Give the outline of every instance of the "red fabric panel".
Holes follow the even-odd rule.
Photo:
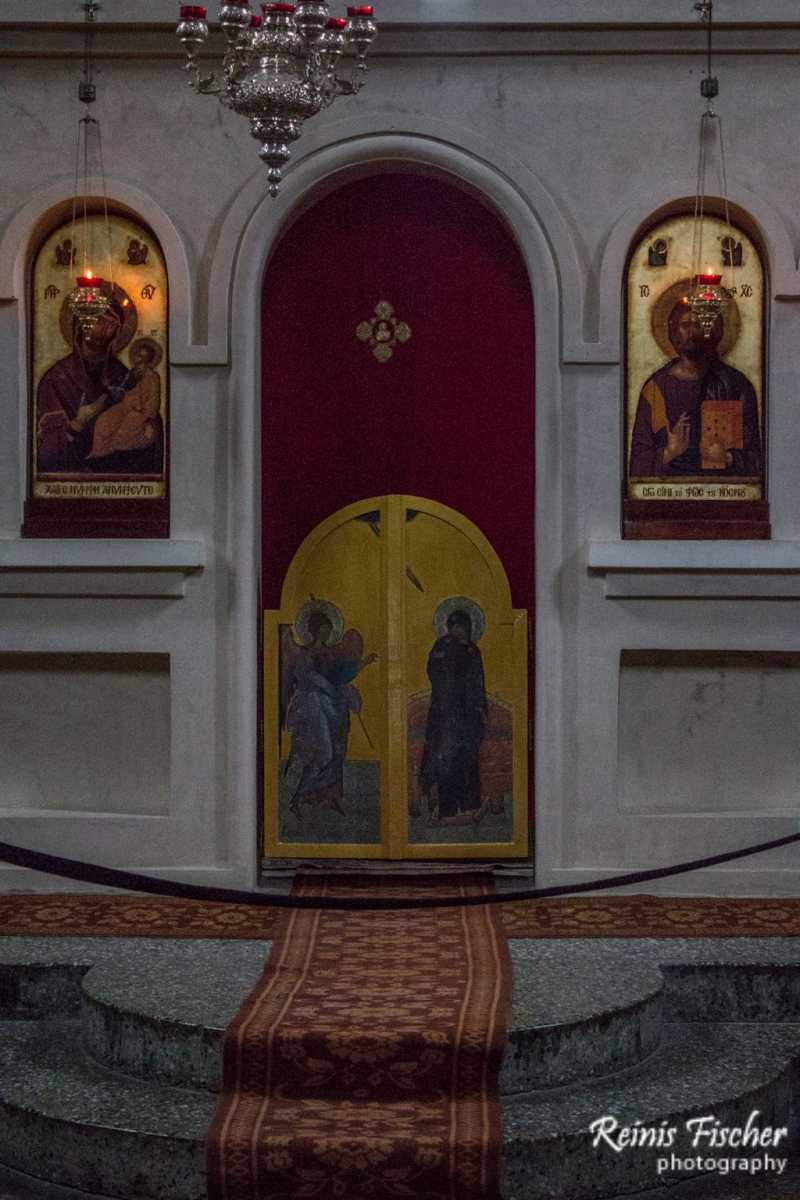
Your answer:
[[[533,482],[534,378],[532,299],[525,266],[508,232],[492,212],[456,187],[407,173],[367,177],[336,190],[301,216],[279,243],[266,273],[263,306],[263,606],[278,608],[283,578],[297,547],[318,523],[344,505],[374,495],[401,493],[420,495],[451,506],[472,520],[492,542],[508,573],[515,605],[533,610]],[[392,304],[398,319],[408,323],[413,335],[383,364],[354,333],[382,299]]]

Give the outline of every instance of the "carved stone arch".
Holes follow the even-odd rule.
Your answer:
[[[190,279],[189,260],[185,243],[171,217],[148,193],[124,181],[108,178],[105,185],[110,204],[150,227],[160,244],[166,261],[170,282],[171,357],[173,362],[191,361],[190,348],[195,340],[192,333],[195,322],[195,301]],[[22,301],[26,294],[27,277],[33,250],[48,231],[72,212],[72,183],[63,182],[46,188],[20,209],[9,223],[0,242],[0,299]],[[89,193],[99,200],[103,195],[102,182],[97,179],[89,179]],[[24,336],[25,321],[23,316],[21,332]]]
[[[260,517],[258,380],[261,372],[259,302],[264,272],[290,210],[313,194],[319,184],[346,167],[367,162],[387,171],[399,160],[455,174],[498,211],[511,230],[529,270],[537,315],[536,377],[537,381],[535,542],[537,556],[535,633],[537,670],[545,673],[549,687],[537,690],[535,726],[537,793],[543,798],[537,813],[537,853],[544,869],[557,853],[559,808],[550,798],[560,795],[563,765],[558,748],[562,698],[562,635],[557,580],[561,565],[561,313],[553,299],[571,280],[579,284],[581,273],[568,232],[555,204],[523,165],[499,156],[495,147],[473,145],[470,133],[450,126],[438,137],[408,129],[370,136],[355,121],[336,124],[336,135],[352,130],[352,136],[332,145],[305,143],[309,151],[287,176],[276,203],[266,196],[262,174],[255,173],[233,202],[215,250],[211,276],[212,291],[224,294],[232,257],[235,262],[231,292],[232,359],[230,392],[235,401],[228,409],[233,514],[228,554],[238,567],[233,595],[231,639],[226,648],[229,681],[230,787],[240,795],[241,811],[247,811],[249,792],[240,782],[253,776],[258,735],[256,696],[258,687],[252,635],[258,621]],[[566,323],[570,346],[583,325],[579,317]],[[582,362],[586,353],[578,347],[564,356]]]
[[[407,161],[420,171],[443,171],[480,196],[508,223],[525,259],[535,288],[535,304],[552,308],[556,330],[563,326],[565,361],[583,361],[597,349],[584,347],[582,334],[586,262],[581,258],[580,241],[544,181],[523,163],[470,128],[428,116],[417,124],[410,115],[402,128],[375,129],[381,113],[370,112],[369,116],[312,123],[298,145],[297,159],[284,180],[277,201],[267,195],[263,168],[258,168],[233,197],[214,248],[209,280],[210,297],[226,305],[231,281],[231,262],[237,262],[232,285],[234,298],[249,272],[254,253],[263,270],[264,258],[295,210],[331,186],[340,186],[346,171],[385,171]]]
[[[611,361],[617,361],[621,356],[620,336],[622,331],[621,292],[620,282],[632,244],[651,221],[679,206],[690,208],[695,201],[689,192],[683,192],[681,200],[660,190],[648,193],[621,215],[609,233],[600,265],[599,283],[600,338],[602,344],[614,348],[617,354]],[[797,258],[785,220],[765,197],[736,184],[730,188],[730,212],[761,248],[764,263],[770,273],[772,294],[777,299],[797,299],[800,295],[800,273],[797,268]]]

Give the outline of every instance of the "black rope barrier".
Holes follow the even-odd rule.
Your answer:
[[[516,902],[604,890],[666,878],[744,858],[800,841],[800,832],[744,848],[668,866],[569,884],[465,897],[387,897],[364,899],[357,897],[312,897],[279,895],[161,880],[145,875],[56,856],[0,842],[0,862],[87,883],[150,894],[211,902],[232,903],[274,908],[348,910],[405,910]]]

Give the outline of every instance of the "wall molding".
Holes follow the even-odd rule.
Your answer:
[[[605,596],[610,599],[751,600],[800,600],[800,541],[781,541],[622,540],[589,542],[586,565],[590,574],[604,577]]]
[[[207,559],[203,540],[152,539],[34,539],[0,539],[0,597],[34,597],[49,598],[100,597],[137,598],[184,597],[187,578],[203,571]]]

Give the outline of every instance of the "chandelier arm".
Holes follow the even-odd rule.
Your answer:
[[[227,49],[223,58],[223,71],[224,85],[217,90],[223,93],[229,93],[233,91],[238,83],[251,66],[249,48],[241,43],[236,43]]]
[[[355,95],[361,84],[357,85],[355,80],[347,79],[343,79],[338,76],[332,76],[325,88],[328,98],[325,103],[331,104],[338,96]]]
[[[217,95],[223,90],[217,82],[215,72],[205,76],[201,75],[199,64],[194,59],[187,56],[187,61],[182,65],[182,69],[187,72],[188,76],[187,82],[190,88],[198,95]]]
[[[303,74],[303,78],[305,82],[311,85],[319,85],[324,92],[326,85],[326,73],[323,67],[320,52],[315,46],[309,46],[306,54]]]
[[[176,34],[187,55],[183,66],[188,75],[188,83],[197,94],[214,94],[221,103],[249,121],[251,135],[260,143],[259,156],[267,168],[270,194],[275,198],[294,142],[300,137],[304,124],[339,97],[357,94],[363,85],[366,69],[365,56],[378,31],[371,4],[356,4],[347,9],[347,19],[328,16],[327,0],[300,0],[296,3],[281,2],[264,5],[264,19],[250,13],[248,0],[221,0],[220,23],[227,40],[219,75],[201,76],[196,56],[208,39],[207,6],[181,3]],[[336,76],[337,61],[349,45],[355,50],[357,59],[349,79]]]

